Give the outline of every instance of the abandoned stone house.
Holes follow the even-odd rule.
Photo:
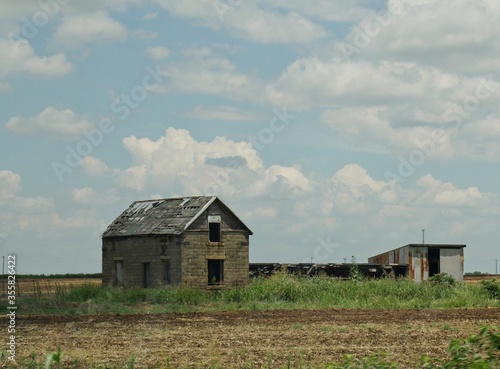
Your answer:
[[[211,196],[188,197],[140,201],[136,201],[110,224],[102,235],[102,284],[107,285],[130,287],[159,287],[168,285],[216,288],[247,285],[249,275],[249,237],[253,233],[219,198]]]

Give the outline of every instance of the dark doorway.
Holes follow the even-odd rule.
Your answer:
[[[440,273],[440,249],[438,248],[429,248],[428,251],[429,272],[429,277],[431,277],[439,273]]]
[[[223,277],[224,261],[222,260],[208,260],[208,285],[218,285],[222,283],[223,281]]]
[[[143,287],[145,288],[149,288],[150,286],[150,263],[143,263]]]
[[[123,261],[119,260],[121,261],[115,261],[115,268],[116,278],[116,282],[118,286],[122,286],[123,284]]]
[[[170,284],[171,282],[171,265],[170,260],[163,260],[163,280],[165,284]]]

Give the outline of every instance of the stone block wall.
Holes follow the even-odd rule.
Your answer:
[[[118,286],[115,265],[115,261],[122,261],[123,265],[122,282],[123,287],[143,287],[144,283],[144,263],[150,263],[150,287],[159,287],[165,285],[163,281],[164,273],[164,260],[170,260],[170,276],[172,285],[176,285],[180,284],[181,276],[180,260],[181,236],[144,236],[142,237],[122,237],[104,238],[102,242],[102,279],[103,285]]]
[[[204,288],[208,285],[208,260],[224,260],[224,278],[222,287],[240,286],[248,284],[249,264],[249,254],[248,235],[244,233],[235,231],[222,231],[222,242],[216,243],[208,241],[208,232],[194,231],[185,233],[181,254],[182,263],[181,268],[181,275],[182,285]]]

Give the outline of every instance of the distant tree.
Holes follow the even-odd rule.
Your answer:
[[[490,274],[486,272],[484,273],[479,271],[476,271],[472,272],[468,272],[464,274],[467,276],[475,276],[490,275]]]

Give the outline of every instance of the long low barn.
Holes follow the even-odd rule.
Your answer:
[[[280,271],[285,271],[292,274],[299,275],[313,276],[321,274],[336,278],[347,279],[350,275],[352,266],[356,266],[363,275],[370,278],[380,278],[387,275],[393,275],[396,277],[402,277],[408,275],[408,265],[370,264],[346,264],[336,264],[332,263],[328,264],[300,263],[296,264],[290,263],[249,263],[250,277],[266,276],[274,274]]]

